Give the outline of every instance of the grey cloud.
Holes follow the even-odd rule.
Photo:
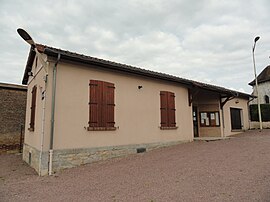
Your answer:
[[[269,63],[269,37],[270,29],[268,25],[270,3],[266,0],[249,1],[218,1],[172,0],[168,1],[160,0],[149,0],[141,1],[137,0],[127,1],[122,0],[110,1],[54,1],[50,0],[39,2],[33,0],[27,1],[15,1],[1,0],[0,16],[0,24],[2,29],[0,36],[5,41],[1,42],[0,54],[5,57],[0,58],[1,65],[0,72],[0,81],[15,82],[20,82],[23,72],[29,47],[18,36],[15,30],[19,27],[25,27],[37,42],[84,54],[142,67],[153,70],[236,89],[242,89],[250,93],[250,88],[247,84],[253,77],[251,54],[251,47],[255,36],[259,34],[261,38],[257,45],[256,52],[256,59],[259,72]]]

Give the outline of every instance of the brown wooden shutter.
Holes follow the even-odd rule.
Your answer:
[[[89,89],[90,93],[89,91],[89,126],[92,127],[97,127],[100,125],[101,121],[101,111],[102,105],[101,107],[102,95],[102,84],[100,81],[94,80],[90,80]]]
[[[104,81],[103,96],[104,109],[103,113],[105,125],[105,127],[114,127],[115,122],[114,121],[114,105],[115,107],[114,100],[114,90],[115,88],[113,83],[105,82]]]
[[[167,103],[168,92],[164,91],[161,91],[160,94],[160,108],[161,112],[160,110],[161,114],[161,127],[165,127],[168,126],[168,101]]]
[[[170,127],[174,127],[176,126],[175,115],[175,97],[174,93],[170,92],[169,91],[167,95],[168,95],[167,99],[168,97],[168,126]]]
[[[161,108],[160,106],[161,114],[161,127],[174,127],[176,126],[175,115],[175,97],[174,93],[166,91],[161,91],[160,94],[160,100]]]
[[[89,101],[90,99],[89,106],[89,127],[114,127],[114,105],[115,107],[114,100],[114,88],[115,88],[113,83],[106,82],[95,80],[90,80],[89,89],[90,89],[89,96],[90,94]]]
[[[32,93],[31,91],[32,95],[31,106],[30,110],[31,108],[30,121],[30,129],[33,130],[34,130],[35,121],[35,117],[36,103],[36,98],[37,88],[35,85],[32,89]]]

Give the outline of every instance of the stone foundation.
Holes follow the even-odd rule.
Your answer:
[[[30,146],[26,144],[24,144],[23,149],[23,160],[27,163],[33,168],[34,168],[39,175],[43,176],[48,174],[48,151],[46,151],[42,152],[42,161],[40,165],[40,151],[35,148]]]
[[[174,142],[159,143],[145,144],[128,145],[120,146],[116,146],[93,148],[66,149],[64,150],[53,150],[53,172],[59,171],[63,169],[75,167],[81,165],[99,161],[108,159],[112,158],[121,157],[131,154],[137,153],[137,149],[141,148],[145,148],[146,152],[157,148],[166,147],[183,143],[189,141],[178,141]],[[41,176],[48,174],[48,151],[42,153],[42,158],[41,168],[39,172],[39,165],[40,151],[26,144],[24,144],[23,156],[23,160],[36,170]]]

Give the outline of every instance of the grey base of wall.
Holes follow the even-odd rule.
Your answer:
[[[23,149],[23,160],[36,170],[36,171],[39,175],[43,176],[48,174],[48,151],[42,152],[42,161],[40,164],[40,151],[35,148],[30,146],[26,144],[24,144]]]
[[[92,148],[67,149],[63,150],[53,150],[53,173],[63,169],[75,167],[81,165],[99,161],[118,157],[122,157],[130,154],[134,154],[140,152],[145,148],[147,152],[148,151],[162,147],[166,147],[183,143],[189,142],[191,141],[176,141],[172,142],[144,144],[117,146],[104,147]],[[48,174],[48,151],[42,152],[42,160],[41,165],[40,162],[40,151],[35,148],[28,145],[24,143],[23,154],[23,160],[36,170],[38,174],[42,176]],[[40,164],[41,166],[39,169]]]
[[[250,129],[259,129],[260,127],[260,123],[259,122],[251,121],[250,124]],[[262,125],[263,129],[270,129],[270,122],[262,122]]]

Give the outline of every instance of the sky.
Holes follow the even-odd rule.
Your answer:
[[[261,36],[256,45],[255,54],[257,75],[270,63],[270,28],[269,24],[270,14],[270,0],[223,0],[113,0],[88,0],[82,1],[74,0],[48,0],[44,1],[32,0],[0,0],[0,56],[0,82],[21,84],[30,46],[16,33],[17,28],[23,28],[31,35],[35,42],[66,50],[147,69],[220,86],[248,93],[252,91],[248,83],[254,79],[254,74],[252,58],[252,48],[255,36]]]

